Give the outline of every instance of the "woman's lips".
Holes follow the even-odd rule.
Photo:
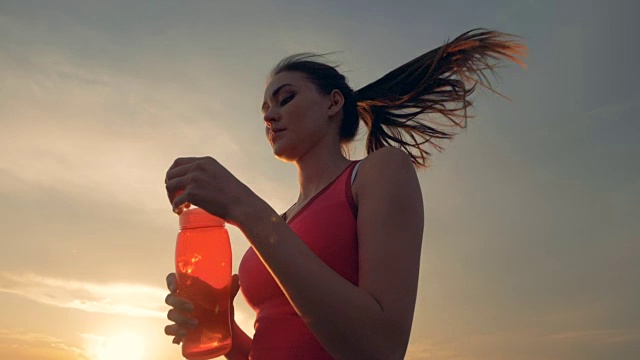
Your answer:
[[[285,131],[283,128],[282,130],[278,130],[274,131],[271,132],[271,138],[272,140],[276,138],[277,136]]]

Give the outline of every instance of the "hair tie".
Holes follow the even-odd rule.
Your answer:
[[[359,90],[352,90],[352,93],[355,99],[356,103],[358,103],[361,99],[360,100],[360,95],[358,91]]]

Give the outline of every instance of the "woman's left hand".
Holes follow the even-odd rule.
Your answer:
[[[192,204],[201,208],[213,215],[223,219],[228,222],[235,225],[238,221],[237,217],[240,208],[251,208],[261,200],[256,194],[212,157],[190,157],[176,159],[167,172],[165,180],[167,194],[175,213],[180,214],[186,204]]]

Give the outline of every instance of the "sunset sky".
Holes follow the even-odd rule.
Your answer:
[[[529,48],[528,70],[510,64],[499,70],[500,79],[492,84],[511,101],[483,92],[476,92],[474,114],[467,130],[434,154],[431,168],[419,171],[425,207],[425,228],[418,300],[407,359],[460,360],[556,360],[638,359],[640,351],[640,127],[638,120],[640,42],[632,34],[640,33],[637,17],[640,5],[632,1],[313,1],[273,0],[239,1],[0,1],[0,229],[3,235],[0,261],[0,359],[102,360],[128,359],[116,350],[127,345],[129,360],[180,359],[180,350],[164,333],[167,312],[165,278],[172,271],[177,221],[164,192],[164,174],[176,157],[212,155],[280,213],[298,198],[296,167],[276,160],[264,135],[260,107],[269,69],[283,57],[300,51],[331,52],[354,88],[361,88],[396,67],[470,29],[482,26],[520,35]],[[249,244],[240,231],[230,226],[235,271]],[[236,301],[237,322],[251,335],[253,314],[240,295]],[[353,146],[352,159],[364,157],[360,141]]]

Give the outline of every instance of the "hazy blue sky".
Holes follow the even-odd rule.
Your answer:
[[[260,107],[269,69],[283,57],[299,51],[341,51],[332,57],[358,89],[400,65],[471,28],[485,27],[520,35],[529,47],[528,70],[511,64],[501,69],[494,87],[513,101],[479,92],[474,96],[476,117],[465,131],[433,156],[433,167],[419,172],[425,207],[425,230],[419,296],[407,359],[459,360],[532,359],[548,360],[637,359],[640,354],[640,223],[640,126],[637,119],[640,43],[632,34],[640,33],[637,17],[640,6],[631,1],[346,1],[0,1],[0,226],[3,236],[0,257],[0,359],[104,359],[120,333],[144,345],[142,359],[179,359],[180,351],[165,334],[165,275],[172,271],[177,219],[164,195],[164,173],[176,157],[212,155],[282,213],[298,198],[296,167],[274,159],[264,135]],[[232,227],[235,269],[249,244],[240,232]],[[236,300],[239,323],[251,333],[253,314],[240,297]],[[361,143],[355,144],[353,159],[363,157]]]

